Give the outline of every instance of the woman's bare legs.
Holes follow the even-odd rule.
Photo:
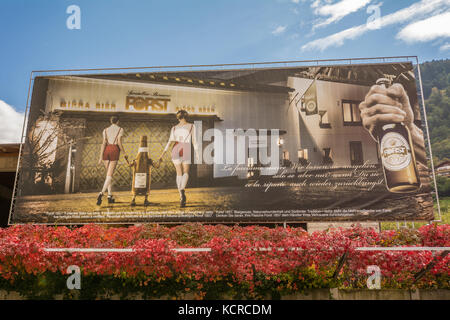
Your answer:
[[[111,196],[112,198],[112,188],[113,182],[112,178],[116,168],[118,161],[110,161],[110,163],[107,172],[107,177],[110,177],[110,182],[108,185],[108,196]]]
[[[112,177],[118,162],[119,161],[110,161],[109,168],[108,166],[107,172],[107,176],[111,176]]]
[[[176,170],[177,176],[182,176],[183,172],[183,168],[181,163],[174,163],[175,168]]]
[[[106,175],[103,187],[100,193],[101,194],[105,193],[108,187],[109,183],[111,179],[111,177],[108,178],[108,170],[110,162],[109,160],[103,160],[103,163],[105,167]]]
[[[103,160],[106,172],[106,177],[105,182],[103,186],[102,193],[106,192],[108,189],[108,194],[111,195],[112,177],[114,173],[118,161],[115,161]]]

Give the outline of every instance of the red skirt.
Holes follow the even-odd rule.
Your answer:
[[[109,145],[106,145],[103,153],[103,160],[116,161],[118,161],[119,160],[120,152],[119,146],[114,144],[115,145]]]
[[[190,161],[191,159],[191,144],[189,143],[180,142],[176,142],[172,150],[172,160]]]

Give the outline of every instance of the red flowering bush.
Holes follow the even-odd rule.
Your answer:
[[[237,298],[248,297],[252,298],[290,294],[311,288],[365,288],[368,275],[366,271],[369,265],[379,265],[382,275],[382,288],[449,288],[450,273],[449,256],[441,257],[439,251],[434,257],[432,251],[357,251],[357,247],[428,246],[441,247],[450,246],[450,225],[429,225],[416,230],[386,231],[379,233],[374,230],[357,227],[326,232],[317,232],[309,234],[298,228],[236,227],[188,224],[175,227],[165,227],[150,225],[114,228],[97,225],[88,225],[78,228],[23,225],[0,230],[0,289],[14,290],[31,297],[49,297],[57,293],[70,294],[65,285],[67,266],[76,265],[82,269],[82,297],[92,298],[106,292],[126,294],[139,291],[146,297],[176,297],[187,292],[192,292],[199,298],[214,298],[226,295]],[[84,253],[47,252],[43,248],[133,248],[134,252]],[[171,249],[194,247],[212,248],[210,252],[177,252]],[[416,281],[415,275],[433,261],[434,265],[423,277]],[[338,262],[346,251],[346,258],[340,272],[333,278]]]

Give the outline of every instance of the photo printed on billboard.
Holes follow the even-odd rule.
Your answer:
[[[15,197],[10,219],[10,223],[47,223],[51,224],[172,222],[276,222],[433,220],[432,188],[425,147],[423,113],[419,102],[413,64],[409,62],[396,63],[351,64],[240,69],[156,71],[39,76],[34,79],[28,121],[21,156]]]

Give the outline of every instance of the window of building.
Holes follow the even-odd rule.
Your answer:
[[[289,158],[290,157],[289,152],[290,151],[283,150],[282,156],[283,156],[282,162],[282,166],[287,167],[289,167],[291,164],[291,162]]]
[[[0,170],[15,171],[16,169],[17,164],[17,160],[18,156],[0,156]]]
[[[328,114],[327,111],[323,110],[319,110],[320,119],[319,126],[321,128],[331,128],[331,125],[328,118]]]
[[[323,148],[323,164],[328,165],[333,164],[332,156],[331,152],[331,148]]]
[[[362,165],[363,163],[363,159],[362,142],[360,141],[351,141],[349,142],[350,148],[350,161],[351,165]]]
[[[362,125],[362,124],[359,107],[360,101],[344,100],[342,100],[343,117],[343,121],[344,125]]]
[[[298,159],[303,159],[308,160],[308,149],[299,149],[298,152]]]

